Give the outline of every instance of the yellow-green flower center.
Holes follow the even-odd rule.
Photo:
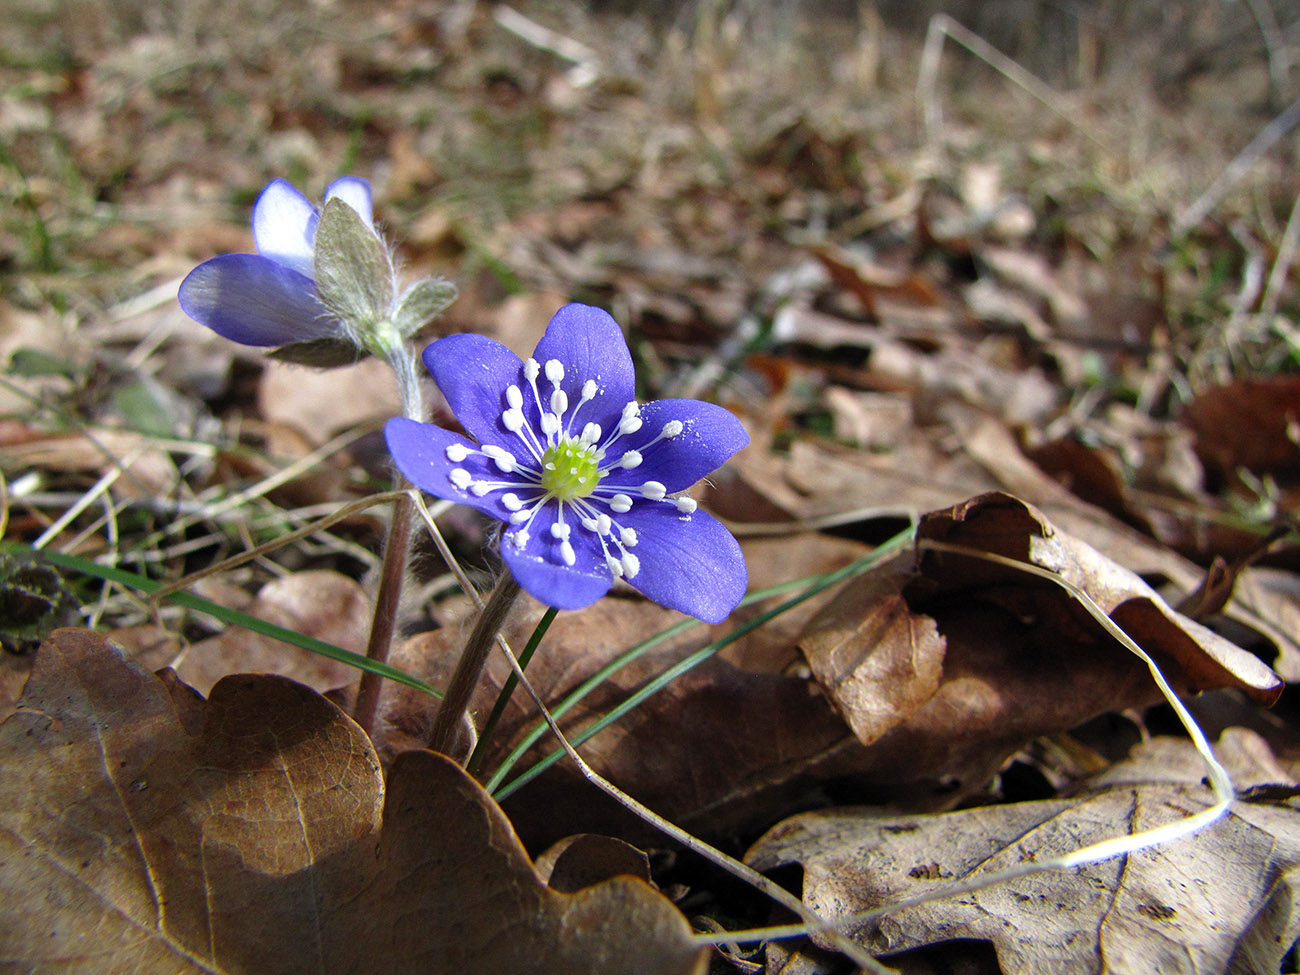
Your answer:
[[[548,448],[542,456],[541,486],[553,496],[563,501],[590,496],[601,480],[595,448],[568,440],[563,440],[557,444]]]

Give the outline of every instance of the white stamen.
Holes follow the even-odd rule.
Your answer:
[[[462,462],[470,455],[470,449],[463,444],[457,443],[453,443],[447,447],[445,452],[448,460],[454,463],[458,463]]]
[[[570,536],[571,532],[571,526],[557,522],[551,525],[550,532],[554,538],[567,540]]]
[[[462,468],[455,468],[448,475],[449,481],[456,487],[461,490],[465,490],[472,482],[473,478],[468,471]]]
[[[568,400],[567,395],[563,390],[556,388],[552,393],[550,399],[551,408],[556,415],[562,415],[568,410]]]
[[[614,495],[609,501],[609,506],[615,513],[625,513],[631,509],[633,503],[631,497],[625,494],[620,493]]]
[[[626,469],[632,469],[638,466],[642,463],[643,458],[641,453],[635,450],[628,450],[623,455],[620,461],[620,466]]]
[[[590,446],[596,444],[600,439],[603,431],[599,425],[593,422],[588,422],[584,427],[579,440],[584,446]]]
[[[492,486],[489,482],[483,481],[472,482],[469,489],[471,493],[478,497],[483,497],[492,490]]]
[[[541,428],[544,434],[549,437],[554,435],[559,431],[561,424],[559,417],[554,414],[547,413],[543,413],[541,417]]]
[[[588,379],[583,384],[581,392],[581,401],[585,402],[594,398],[598,390],[598,385],[594,379]]]
[[[523,503],[515,493],[511,492],[503,495],[501,501],[504,507],[513,512],[519,512],[523,505]]]
[[[607,514],[601,513],[597,518],[595,524],[595,529],[601,536],[611,534],[612,521]]]
[[[651,480],[643,483],[641,487],[641,492],[644,497],[650,500],[655,501],[663,500],[666,495],[666,487],[660,482]]]
[[[636,576],[640,568],[639,558],[631,553],[625,553],[622,557],[621,561],[623,566],[625,577],[630,580]]]
[[[595,519],[589,517],[581,519],[580,523],[584,529],[595,533],[598,529],[598,523],[596,519]]]
[[[524,548],[527,544],[531,537],[527,530],[519,530],[510,536],[513,543],[520,549]]]
[[[532,514],[526,510],[516,510],[510,517],[510,524],[522,524],[530,520]]]
[[[481,448],[483,453],[493,460],[498,469],[505,473],[510,473],[514,471],[517,465],[515,457],[501,447],[493,445],[485,445]]]
[[[524,427],[525,421],[524,415],[521,409],[516,408],[512,408],[505,411],[502,416],[502,421],[507,430],[513,433],[517,433]]]
[[[636,432],[642,427],[642,420],[636,416],[629,417],[625,415],[623,419],[619,422],[618,432],[620,436],[625,436]]]
[[[607,555],[605,559],[607,566],[614,577],[617,578],[624,576],[624,569],[621,561],[611,556]]]
[[[639,415],[640,409],[640,405],[635,401],[630,401],[622,408],[622,418],[626,419],[632,417]]]
[[[625,527],[620,529],[620,541],[622,545],[629,548],[635,546],[639,540],[635,529]]]
[[[510,408],[517,410],[521,408],[523,403],[522,393],[518,386],[512,385],[506,389],[506,397]]]
[[[686,516],[692,514],[698,509],[698,503],[692,498],[684,496],[674,499],[674,503],[678,511]]]
[[[569,541],[566,540],[561,543],[560,550],[561,556],[567,566],[573,566],[576,562],[576,554],[572,546]]]
[[[684,428],[683,423],[677,419],[666,422],[660,435],[665,438],[673,438],[681,434]]]
[[[554,359],[549,359],[545,365],[545,373],[548,380],[557,385],[564,377],[565,371],[562,363],[558,360]]]
[[[530,357],[524,363],[523,369],[526,380],[531,383],[536,380],[540,372],[540,366],[534,358]]]

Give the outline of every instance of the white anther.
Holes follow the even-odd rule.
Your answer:
[[[625,494],[620,493],[614,495],[609,501],[609,506],[615,513],[625,513],[631,509],[633,503],[632,498]]]
[[[556,388],[552,393],[550,399],[551,407],[555,414],[561,415],[567,411],[568,407],[568,400],[567,395],[563,390]]]
[[[683,423],[679,420],[671,420],[664,424],[661,434],[664,438],[673,438],[681,434],[684,428]]]
[[[576,562],[576,554],[570,542],[566,540],[561,543],[560,550],[561,556],[566,565],[573,566]]]
[[[523,503],[516,494],[512,492],[502,495],[501,502],[506,509],[515,512],[519,512],[523,506]]]
[[[624,419],[639,415],[640,409],[640,405],[635,401],[630,401],[622,408],[622,416]]]
[[[561,424],[560,418],[554,414],[550,413],[543,413],[540,421],[541,429],[548,437],[553,435],[559,431]]]
[[[471,484],[473,479],[469,472],[462,468],[455,468],[449,474],[449,481],[456,487],[461,490],[465,490]]]
[[[510,524],[522,524],[530,520],[531,514],[526,510],[515,510],[510,517]]]
[[[692,514],[698,509],[698,503],[692,498],[684,496],[673,499],[674,503],[678,511],[686,516]]]
[[[523,403],[522,393],[518,386],[512,385],[506,388],[506,396],[509,407],[516,410],[521,408]]]
[[[585,402],[594,398],[598,390],[598,385],[594,379],[588,379],[583,384],[581,392],[581,400]]]
[[[635,529],[625,527],[620,530],[620,541],[622,545],[629,548],[635,546],[639,540]]]
[[[625,436],[636,432],[642,427],[642,420],[636,416],[629,417],[625,415],[620,421],[618,431],[620,436]]]
[[[610,556],[606,556],[605,561],[612,575],[616,578],[622,577],[624,573],[623,565],[619,560]]]
[[[523,368],[524,374],[527,381],[532,382],[536,380],[540,372],[540,366],[534,358],[530,357],[525,362]]]
[[[590,446],[599,442],[603,432],[599,424],[592,422],[588,422],[584,427],[580,437],[580,442],[585,446]]]
[[[515,470],[517,463],[515,457],[507,451],[497,445],[485,445],[481,448],[483,453],[493,460],[498,469],[505,473],[509,473]]]
[[[571,532],[571,526],[557,522],[552,524],[550,530],[552,537],[559,539],[569,539]]]
[[[610,534],[612,526],[612,521],[607,514],[601,513],[596,520],[595,529],[601,536]]]
[[[507,430],[513,433],[518,433],[523,427],[525,423],[524,415],[521,409],[515,408],[511,408],[504,412],[502,416],[502,421]]]
[[[596,519],[587,517],[580,520],[582,527],[588,531],[596,532],[598,528],[598,523]]]
[[[625,553],[622,557],[621,561],[623,566],[625,577],[630,580],[638,574],[640,567],[639,558],[631,553]]]
[[[642,455],[639,451],[633,450],[628,450],[623,455],[620,461],[620,466],[626,469],[632,469],[640,465],[643,459]]]
[[[484,481],[478,481],[471,483],[469,491],[478,497],[483,497],[492,490],[491,483]]]
[[[562,364],[559,360],[551,359],[545,363],[545,376],[553,383],[558,384],[564,377],[565,372]]]
[[[454,463],[459,463],[465,460],[469,455],[470,449],[463,444],[458,443],[454,443],[448,446],[445,453],[448,460]]]
[[[520,530],[509,536],[516,547],[521,549],[526,546],[531,537],[527,530]]]
[[[659,482],[651,480],[642,484],[641,489],[642,495],[648,499],[654,501],[658,501],[663,500],[666,495],[666,486]]]

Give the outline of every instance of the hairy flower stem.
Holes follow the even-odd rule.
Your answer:
[[[437,713],[429,739],[429,748],[449,755],[474,691],[480,680],[488,655],[507,616],[521,591],[521,586],[507,569],[499,579],[480,615],[463,650]]]
[[[409,493],[404,493],[395,501],[385,546],[380,579],[366,656],[381,663],[387,661],[395,627],[404,574],[406,570],[414,505]],[[369,735],[374,725],[383,685],[383,677],[367,671],[360,679],[353,716],[358,725]],[[396,487],[403,489],[410,486],[400,477]]]

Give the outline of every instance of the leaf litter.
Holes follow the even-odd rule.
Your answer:
[[[743,416],[754,444],[714,477],[702,502],[742,537],[754,590],[845,568],[916,519],[922,537],[1037,563],[1078,584],[1151,653],[1216,733],[1238,788],[1267,790],[1200,835],[1081,869],[1006,884],[877,920],[862,941],[900,965],[979,963],[991,971],[1181,970],[1281,971],[1298,932],[1286,892],[1294,837],[1294,714],[1261,711],[1300,671],[1294,533],[1294,285],[1282,231],[1295,195],[1282,152],[1266,152],[1237,184],[1215,181],[1262,126],[1290,45],[1229,4],[1116,12],[1111,34],[1078,22],[1071,55],[1048,43],[1020,49],[992,11],[972,24],[1049,81],[1036,87],[1000,61],[954,54],[958,28],[918,93],[922,37],[869,5],[852,16],[787,14],[751,3],[694,4],[668,19],[554,3],[492,5],[292,7],[240,4],[136,16],[125,8],[64,22],[38,11],[0,27],[17,56],[0,65],[5,277],[0,277],[5,541],[102,559],[172,582],[256,547],[259,557],[194,584],[195,591],[352,650],[363,648],[382,523],[368,512],[275,549],[275,538],[390,483],[374,430],[397,400],[370,364],[319,376],[210,340],[173,303],[179,276],[212,254],[250,249],[243,216],[260,186],[282,175],[316,191],[347,170],[372,176],[381,220],[412,270],[455,279],[462,296],[430,335],[478,330],[526,353],[556,306],[579,298],[613,310],[653,394],[714,399]],[[93,969],[173,970],[176,957],[237,971],[243,957],[304,966],[328,945],[340,970],[381,941],[388,968],[585,970],[689,971],[701,964],[679,915],[645,885],[599,882],[613,872],[649,876],[703,932],[768,924],[769,906],[700,866],[559,763],[502,801],[505,814],[456,769],[419,752],[436,702],[390,686],[372,745],[303,683],[348,703],[354,676],[341,666],[168,602],[65,573],[79,615],[162,678],[125,666],[91,633],[61,630],[37,653],[3,658],[6,711],[26,681],[30,704],[7,724],[11,835],[0,884]],[[726,625],[681,629],[598,682],[560,721],[574,736],[683,660],[703,658],[581,748],[597,770],[670,819],[738,854],[767,830],[756,862],[803,863],[808,903],[880,906],[1002,858],[1060,853],[1206,803],[1189,744],[1174,740],[1148,674],[1056,585],[948,550],[897,554],[713,650],[795,589],[741,608]],[[585,614],[561,614],[529,671],[544,699],[556,703],[678,619],[619,590]],[[439,557],[420,542],[395,663],[440,686],[473,615]],[[482,941],[432,921],[419,936],[358,928],[428,904],[459,910],[473,891],[543,906],[521,962],[489,935],[522,915],[473,910]],[[842,957],[800,944],[715,954],[715,971],[844,970]],[[137,863],[160,838],[186,837],[157,862],[192,922],[160,923]],[[517,694],[486,754],[489,773],[526,741],[538,718]],[[456,555],[475,568],[489,561],[482,522],[454,510],[438,519]],[[354,847],[423,865],[428,883],[388,890],[394,868],[336,872]],[[124,838],[148,833],[120,811],[160,798],[168,781],[177,828],[131,850]],[[488,827],[435,866],[429,846],[458,817],[435,793]],[[372,909],[325,925],[319,907],[363,877]],[[555,868],[585,907],[546,892],[511,831]],[[85,934],[103,902],[138,921],[121,942]],[[799,812],[868,831],[852,858]],[[91,760],[110,743],[158,775],[123,777]],[[202,933],[194,851],[211,857],[213,920]],[[46,949],[39,924],[5,926],[11,957]],[[508,673],[495,659],[474,706],[484,714]],[[232,760],[275,755],[242,790]],[[530,605],[506,633],[521,646],[541,612]],[[573,837],[584,830],[635,844],[650,856]],[[287,803],[300,773],[321,806]],[[51,893],[80,873],[69,916]],[[554,746],[542,738],[513,767],[522,773]],[[77,800],[40,796],[33,771]],[[5,577],[0,595],[16,605],[31,593]],[[772,837],[802,836],[790,854]]]

